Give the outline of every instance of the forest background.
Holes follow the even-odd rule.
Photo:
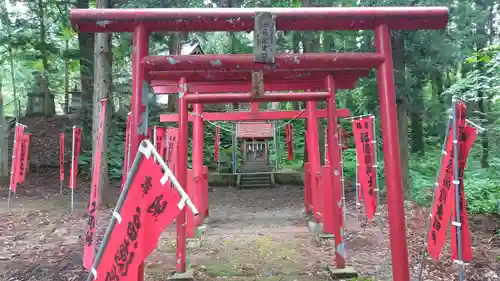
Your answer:
[[[108,188],[108,180],[120,180],[122,172],[126,116],[130,108],[132,34],[102,34],[74,33],[69,25],[69,9],[74,8],[100,8],[246,7],[312,7],[409,6],[449,6],[451,15],[448,27],[441,31],[404,31],[392,32],[393,55],[397,88],[397,108],[403,182],[406,197],[422,205],[430,204],[452,97],[456,95],[467,102],[469,119],[488,130],[478,136],[470,155],[465,175],[465,186],[469,213],[500,214],[500,97],[500,5],[495,0],[416,0],[412,1],[292,0],[261,1],[257,0],[172,0],[94,0],[36,0],[28,1],[0,0],[0,125],[0,175],[8,176],[8,125],[17,115],[24,116],[27,109],[28,94],[32,92],[35,82],[33,73],[38,74],[38,83],[45,97],[44,117],[67,114],[72,90],[81,92],[82,108],[79,122],[84,128],[83,152],[80,158],[81,173],[90,176],[96,132],[91,133],[99,115],[96,105],[101,98],[108,98],[114,110],[109,110],[106,126],[109,130],[104,136],[104,150],[101,173],[104,188]],[[317,52],[374,52],[373,32],[336,31],[332,32],[278,32],[278,51],[290,53]],[[244,32],[220,32],[194,33],[154,33],[150,42],[150,54],[179,54],[184,43],[199,42],[205,53],[252,53],[252,35]],[[348,108],[353,115],[373,113],[378,116],[378,92],[375,71],[367,77],[360,80],[356,89],[340,91],[337,96],[338,106]],[[283,169],[300,170],[307,156],[304,149],[305,120],[293,120],[295,160],[287,161],[283,127],[278,154]],[[168,111],[175,112],[175,99],[171,98],[165,106],[159,106],[151,93],[149,110],[151,126],[159,123],[159,114]],[[355,151],[352,138],[344,155],[344,171],[346,178],[353,180],[355,176]],[[205,123],[205,162],[212,165],[215,126]],[[222,158],[229,162],[232,143],[230,124],[222,124]],[[377,130],[379,145],[379,183],[384,184],[380,121]],[[301,103],[284,102],[278,106],[283,109],[304,108]],[[320,145],[324,146],[324,124],[319,124]],[[340,120],[342,125],[349,133],[352,125],[347,120]]]

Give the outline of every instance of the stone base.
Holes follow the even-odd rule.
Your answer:
[[[314,234],[318,234],[322,232],[323,231],[323,227],[322,223],[318,223],[313,220],[308,220],[307,223],[308,228],[310,232]]]
[[[329,243],[329,241],[334,239],[334,235],[332,234],[324,233],[323,230],[323,224],[321,223],[314,222],[313,220],[309,220],[308,223],[308,227],[309,231],[313,234],[314,238],[318,244],[320,246],[326,243]]]
[[[192,270],[193,269],[188,268],[185,273],[175,273],[167,278],[167,280],[178,281],[193,281],[194,279],[194,274]]]
[[[186,248],[189,249],[197,249],[201,248],[202,244],[201,238],[188,238],[186,241]]]
[[[302,214],[303,216],[307,221],[312,220],[312,214],[310,212],[308,213],[304,211]]]
[[[206,224],[202,224],[195,229],[195,237],[189,238],[187,238],[187,246],[185,246],[189,249],[201,248],[202,244],[202,236],[205,231],[206,231],[207,227],[207,225]]]
[[[346,266],[345,268],[341,269],[339,269],[333,266],[327,265],[327,269],[329,276],[329,280],[333,280],[346,279],[359,277],[357,272],[354,268],[350,266]]]
[[[314,235],[314,238],[318,246],[325,246],[325,245],[329,246],[334,245],[334,239],[336,237],[332,234],[323,233],[319,233]]]
[[[201,235],[202,234],[207,230],[208,226],[205,222],[204,223],[197,227],[197,235]]]

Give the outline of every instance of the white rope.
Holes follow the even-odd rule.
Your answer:
[[[198,116],[200,117],[209,124],[214,126],[218,126],[223,130],[232,134],[234,134],[237,132],[232,129],[228,129],[221,125],[220,123],[211,121],[204,118],[203,114],[193,113],[191,113],[192,116]],[[306,111],[306,109],[302,109],[299,113],[296,114],[293,118],[288,120],[288,121],[277,127],[274,129],[280,129],[288,124],[292,123],[295,120]]]

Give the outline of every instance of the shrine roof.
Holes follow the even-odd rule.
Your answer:
[[[132,32],[134,28],[141,24],[150,31],[184,31],[188,32],[229,31],[253,31],[255,14],[261,12],[269,12],[274,14],[276,18],[276,29],[281,30],[372,30],[380,25],[388,25],[390,29],[397,30],[442,29],[447,25],[449,16],[448,8],[444,7],[368,7],[346,8],[315,7],[313,8],[168,8],[144,9],[71,9],[70,14],[70,21],[74,30],[82,32]]]

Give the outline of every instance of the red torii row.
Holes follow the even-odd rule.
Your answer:
[[[187,81],[196,81],[188,84],[190,92],[207,93],[234,92],[251,92],[251,72],[213,72],[200,74],[196,72],[188,74],[176,72],[155,71],[149,71],[150,82],[156,94],[166,94],[175,93],[180,89],[175,79],[185,75]],[[266,80],[264,87],[266,91],[276,91],[305,89],[322,90],[326,89],[324,81],[326,77],[333,73],[337,89],[354,89],[357,78],[368,76],[368,70],[348,70],[346,71],[316,71],[307,73],[284,71],[277,73],[271,73],[265,76]],[[301,110],[259,112],[252,101],[252,110],[248,112],[208,112],[203,114],[203,119],[207,121],[255,121],[266,120],[297,119],[307,118],[307,111]],[[242,101],[254,100],[251,94],[218,94],[203,98],[209,95],[200,95],[188,96],[188,98],[205,103],[209,103],[211,99],[215,98],[217,102],[221,100],[232,102],[237,100]],[[302,102],[304,96],[310,93],[300,93],[268,93],[256,100],[264,102],[286,100],[291,101],[297,99]],[[178,114],[160,114],[160,122],[178,122]],[[324,101],[329,94],[319,92],[309,94],[315,99]],[[342,118],[348,117],[350,113],[348,109],[336,109],[337,117]],[[315,111],[316,118],[326,118],[327,112],[323,108]],[[199,59],[201,56],[174,56],[178,57],[190,57],[182,61],[190,61],[191,57],[202,63],[208,59]],[[195,115],[189,114],[189,122],[195,121]],[[160,72],[163,78],[168,80],[152,80],[158,78]],[[301,79],[308,79],[304,81],[296,82]],[[156,63],[155,67],[162,67]],[[176,57],[176,61],[181,60]]]
[[[202,118],[207,121],[253,121],[270,120],[293,119],[302,119],[307,118],[308,110],[292,110],[288,111],[275,111],[257,112],[253,111],[243,112],[226,112],[222,113],[218,112],[206,112],[202,114]],[[160,114],[160,122],[178,122],[178,114],[173,114]],[[349,109],[337,109],[337,117],[344,118],[350,116]],[[315,111],[315,118],[327,118],[327,112],[323,109],[319,109]],[[198,113],[189,114],[189,121],[193,122],[198,115]]]
[[[178,81],[182,76],[189,82],[190,92],[209,93],[215,93],[228,92],[239,93],[252,91],[250,71],[238,71],[228,72],[222,71],[214,72],[160,71],[149,71],[146,75],[146,80],[149,81],[156,94],[163,94],[178,93]],[[296,70],[279,71],[266,73],[265,78],[264,91],[287,91],[299,89],[307,89],[310,91],[325,91],[324,79],[331,74],[335,77],[337,89],[351,89],[355,87],[355,83],[358,78],[368,76],[368,70],[359,69],[361,70],[347,70],[313,71],[299,72]],[[372,68],[378,66],[381,62],[371,65]]]
[[[316,119],[313,99],[327,99],[328,140],[329,152],[333,170],[338,172],[339,164],[333,148],[336,141],[335,128],[337,114],[335,108],[335,91],[342,83],[334,81],[334,70],[344,70],[376,68],[378,77],[387,195],[390,228],[393,280],[409,281],[409,272],[404,210],[401,180],[400,160],[390,34],[390,30],[444,29],[448,21],[448,9],[443,7],[417,7],[365,8],[284,8],[168,9],[98,9],[72,10],[70,16],[72,26],[78,32],[134,32],[134,48],[132,54],[132,62],[131,151],[137,151],[140,141],[147,136],[145,104],[146,91],[143,85],[148,81],[162,93],[179,92],[179,112],[178,116],[180,141],[178,166],[180,170],[187,170],[188,103],[201,102],[273,101],[284,100],[307,100],[308,123]],[[156,31],[252,31],[254,27],[254,16],[261,12],[271,12],[275,18],[276,30],[374,30],[376,52],[371,54],[361,53],[281,55],[276,56],[277,63],[270,65],[254,64],[249,55],[222,55],[148,57],[150,33]],[[323,71],[333,75],[315,77],[310,80],[302,78],[304,89],[314,92],[286,94],[275,93],[266,95],[260,100],[248,93],[224,95],[216,93],[229,91],[229,87],[247,88],[243,92],[250,92],[248,76],[251,70],[260,70],[271,81],[276,78],[269,89],[264,86],[266,91],[294,90],[298,88],[287,89],[286,83],[276,82],[284,72],[301,72],[314,70],[311,76]],[[177,272],[185,272],[185,228],[178,227]],[[218,87],[230,81],[219,76],[228,75],[228,70],[234,70],[235,79],[222,91]],[[181,186],[186,186],[186,173],[180,173],[178,179]],[[183,225],[187,214],[183,211],[177,220],[177,225]],[[317,143],[317,130],[311,130],[310,143]],[[321,85],[326,77],[326,94],[313,86]],[[340,180],[337,172],[331,172],[332,183]],[[339,224],[338,210],[334,217],[335,225]],[[193,78],[193,87],[187,85],[186,80]],[[139,280],[143,280],[143,272],[139,272]],[[203,95],[204,87],[211,89]],[[178,90],[172,91],[171,86],[176,86]],[[339,198],[331,197],[331,203]],[[206,78],[194,79],[196,75]],[[214,79],[207,79],[213,74]],[[196,85],[200,90],[194,91]]]

